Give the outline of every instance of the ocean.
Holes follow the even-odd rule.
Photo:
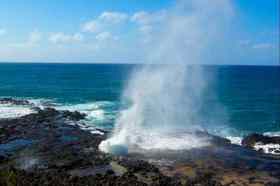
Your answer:
[[[142,65],[115,64],[30,64],[4,63],[0,65],[0,97],[9,97],[29,100],[38,106],[53,106],[58,109],[76,110],[87,114],[86,123],[90,126],[111,130],[114,126],[115,121],[121,111],[129,106],[121,101],[123,92],[133,71],[140,69]],[[223,114],[223,120],[216,120],[223,124],[224,135],[237,143],[240,137],[253,132],[264,133],[274,135],[280,134],[280,66],[201,66],[204,72],[209,85],[202,99],[203,101],[201,112],[204,116],[202,122],[205,126],[213,124],[208,121],[207,115],[212,112],[213,102],[217,102],[223,107],[223,112],[214,113],[219,119],[219,114]],[[9,118],[24,115],[32,112],[32,110],[26,106],[0,105],[0,118]]]

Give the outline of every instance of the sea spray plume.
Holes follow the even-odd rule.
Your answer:
[[[162,23],[160,31],[152,36],[152,53],[148,55],[147,63],[150,63],[133,74],[124,92],[123,97],[124,102],[128,101],[132,103],[131,107],[121,112],[119,117],[116,122],[114,130],[111,137],[100,144],[100,150],[113,153],[124,153],[136,150],[160,150],[164,149],[175,150],[186,149],[204,146],[209,144],[207,139],[199,138],[195,135],[195,131],[202,130],[200,123],[202,117],[199,111],[202,104],[202,97],[208,84],[203,75],[203,71],[197,64],[202,64],[204,55],[218,37],[222,38],[219,28],[219,24],[223,25],[224,20],[228,15],[230,5],[228,0],[217,0],[209,2],[201,0],[194,1],[178,1],[173,9],[168,10]],[[162,65],[150,65],[155,62]]]
[[[195,123],[196,119],[196,108],[200,106],[194,104],[195,95],[191,95],[191,91],[189,96],[184,92],[185,85],[183,80],[185,76],[185,66],[177,65],[179,66],[169,66],[169,68],[162,66],[149,66],[134,74],[133,78],[130,82],[123,96],[131,101],[132,101],[132,106],[121,113],[117,121],[115,130],[111,139],[102,143],[101,148],[105,145],[123,145],[129,147],[130,150],[142,148],[140,149],[184,149],[204,145],[201,140],[192,136],[191,133],[201,127]],[[105,147],[103,150],[110,149],[110,147]]]

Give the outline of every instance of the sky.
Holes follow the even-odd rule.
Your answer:
[[[144,63],[148,54],[152,52],[156,42],[161,45],[160,41],[154,39],[164,28],[170,13],[176,5],[176,0],[97,0],[82,0],[76,1],[72,0],[1,0],[0,5],[0,62],[56,62],[79,63]],[[216,44],[212,43],[211,50],[203,54],[208,57],[200,63],[212,64],[255,65],[279,65],[279,38],[280,0],[229,0],[234,14],[224,14],[231,17],[227,22],[220,25],[219,30],[226,30],[223,39]],[[199,27],[206,32],[209,26]],[[193,45],[198,46],[202,44],[201,40]],[[188,15],[188,9],[184,10],[184,16]],[[217,1],[229,1],[227,0],[213,0]]]

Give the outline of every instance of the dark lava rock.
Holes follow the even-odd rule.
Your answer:
[[[273,137],[267,136],[260,134],[255,133],[251,134],[245,137],[242,141],[242,146],[252,148],[254,148],[254,145],[257,143],[261,143],[265,145],[266,144],[280,144],[280,137],[277,136]]]
[[[51,108],[46,108],[43,110],[40,109],[37,114],[39,117],[43,117],[43,118],[56,116],[57,115],[59,114],[59,111],[55,110],[57,109]]]
[[[138,176],[132,173],[128,173],[121,176],[116,176],[109,172],[103,175],[99,175],[82,177],[74,177],[62,171],[52,171],[46,172],[38,171],[30,173],[12,168],[9,168],[5,170],[0,170],[0,185],[3,186],[15,186],[13,185],[20,186],[40,185],[51,186],[104,186],[102,185],[111,186],[145,186],[149,185],[154,186],[176,186],[182,185],[176,180],[162,175],[156,178],[150,180],[151,182],[147,181],[149,180],[143,181],[139,180]]]
[[[232,143],[231,142],[231,141],[225,138],[210,134],[208,132],[202,131],[196,131],[195,134],[197,137],[204,138],[208,138],[212,145],[219,146],[227,146]]]
[[[247,170],[245,167],[258,162],[259,167],[263,167],[270,171],[271,176],[262,174],[258,183],[277,183],[275,178],[279,177],[280,163],[274,159],[266,159],[263,156],[254,158],[256,152],[250,149],[231,145],[229,141],[223,138],[211,135],[205,132],[197,133],[198,137],[209,138],[213,145],[204,149],[198,149],[175,152],[154,152],[157,154],[130,154],[126,156],[114,156],[100,152],[98,147],[101,142],[106,139],[108,132],[100,130],[104,135],[98,133],[94,134],[88,131],[81,130],[79,126],[83,124],[84,114],[78,112],[60,111],[50,108],[42,109],[38,108],[37,112],[19,118],[9,119],[0,119],[0,186],[27,186],[32,185],[61,186],[82,186],[101,185],[116,186],[121,185],[134,186],[179,186],[183,185],[190,186],[220,186],[220,180],[227,181],[231,176],[235,180],[242,176],[242,182],[250,177],[260,175],[260,172],[249,172],[252,168]],[[233,167],[231,162],[235,157],[239,166]],[[233,177],[232,173],[240,172],[237,176]]]
[[[157,167],[143,160],[133,159],[126,157],[114,157],[103,153],[98,150],[99,143],[106,138],[106,131],[103,131],[105,135],[96,134],[92,134],[88,131],[81,130],[75,122],[84,118],[84,115],[77,112],[63,111],[59,111],[52,108],[47,108],[43,110],[39,109],[37,113],[33,113],[19,118],[11,119],[0,119],[1,132],[0,151],[0,185],[6,186],[17,185],[21,186],[36,185],[56,185],[116,185],[138,186],[151,185],[181,185],[180,180],[174,177],[169,177],[162,174]],[[68,124],[71,119],[71,125]]]
[[[32,105],[29,101],[25,100],[16,99],[12,98],[0,98],[0,104],[5,104],[20,105]]]
[[[145,161],[135,159],[131,158],[123,158],[119,160],[120,165],[121,165],[134,172],[157,172],[157,173],[159,172],[158,168],[157,168],[154,166]]]
[[[221,184],[213,178],[214,176],[214,174],[210,173],[203,173],[205,174],[200,173],[198,176],[193,179],[191,179],[187,180],[185,185],[192,186],[201,186],[199,185],[204,186],[222,186],[222,184]]]
[[[84,119],[85,119],[86,115],[86,114],[78,112],[78,111],[71,112],[69,111],[63,111],[63,117],[67,118],[71,120],[78,121]]]

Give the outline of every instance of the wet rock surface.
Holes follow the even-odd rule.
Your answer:
[[[253,148],[256,143],[261,143],[265,145],[268,144],[279,144],[280,146],[280,137],[278,136],[267,136],[260,134],[254,133],[252,134],[251,134],[247,136],[242,140],[242,144],[243,146]]]
[[[280,161],[279,156],[268,155],[246,148],[232,144],[227,140],[223,138],[211,135],[205,132],[201,132],[196,135],[209,138],[212,145],[204,148],[185,151],[152,151],[141,153],[131,153],[126,156],[115,156],[102,153],[98,150],[98,146],[102,140],[106,139],[108,132],[96,129],[101,134],[79,129],[83,122],[85,115],[78,112],[62,111],[58,111],[52,108],[47,108],[25,116],[13,119],[0,119],[0,185],[7,186],[17,185],[21,186],[36,185],[63,185],[67,186],[104,185],[126,185],[130,186],[137,185],[183,185],[198,186],[263,185],[271,186],[276,185],[280,185]]]
[[[32,105],[32,103],[28,102],[30,101],[17,99],[11,98],[0,98],[0,104],[5,104],[20,105]]]
[[[274,154],[280,155],[280,136],[268,136],[260,134],[254,133],[245,137],[242,141],[242,145],[247,148],[254,149],[260,152]]]

